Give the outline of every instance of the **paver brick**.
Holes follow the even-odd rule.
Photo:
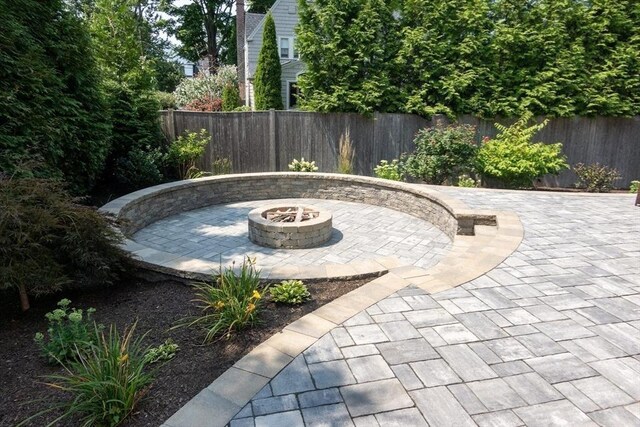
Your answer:
[[[324,406],[309,407],[301,410],[306,427],[322,427],[326,426],[337,427],[352,427],[354,424],[343,402],[336,404]]]
[[[525,401],[513,390],[505,380],[498,378],[491,379],[466,383],[469,387],[489,411],[493,411],[514,408],[526,405]]]
[[[413,402],[400,383],[397,379],[387,379],[379,381],[341,387],[340,391],[347,406],[350,414],[354,417],[399,409],[413,406]]]
[[[465,344],[446,346],[435,349],[445,360],[454,371],[465,381],[473,381],[498,377],[497,374]]]
[[[394,377],[393,373],[383,358],[379,355],[371,355],[373,356],[368,356],[350,359],[346,360],[354,376],[359,383],[379,380]]]
[[[410,362],[439,358],[439,354],[423,339],[411,339],[413,340],[397,341],[389,343],[385,343],[377,344],[377,347],[386,361],[391,365]]]
[[[475,423],[456,399],[446,387],[442,386],[413,391],[409,393],[426,419],[430,426],[447,427],[470,427],[475,426]]]
[[[574,356],[568,353],[562,353],[553,355],[545,356],[529,359],[525,362],[550,383],[556,383],[588,377],[596,375],[594,370]]]
[[[531,427],[552,427],[560,425],[573,426],[596,427],[597,425],[586,415],[567,400],[561,400],[520,408],[513,409],[517,416],[523,420],[526,426]]]
[[[435,359],[424,361],[411,363],[410,366],[426,387],[432,387],[462,382],[460,378],[442,359]]]
[[[354,384],[356,381],[351,372],[347,364],[344,360],[338,360],[309,365],[309,369],[315,383],[317,389],[327,388],[351,384]]]

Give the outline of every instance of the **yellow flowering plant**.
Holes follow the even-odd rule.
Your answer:
[[[221,269],[212,282],[195,285],[197,298],[195,299],[202,311],[201,315],[187,320],[186,325],[203,327],[205,331],[205,342],[211,342],[223,338],[230,338],[234,332],[251,326],[257,322],[263,299],[259,289],[260,283],[259,272],[255,265],[255,259],[245,258],[240,268],[235,268],[235,265]]]

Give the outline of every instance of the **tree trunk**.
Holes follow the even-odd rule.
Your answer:
[[[26,311],[29,310],[30,306],[29,299],[24,284],[20,284],[18,287],[19,294],[22,311]]]

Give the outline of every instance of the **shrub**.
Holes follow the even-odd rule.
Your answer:
[[[167,361],[173,358],[176,354],[179,349],[178,344],[174,343],[169,337],[165,342],[161,344],[157,347],[152,347],[148,349],[145,353],[144,358],[146,364],[153,364],[162,361]]]
[[[230,174],[232,171],[232,163],[230,159],[223,157],[217,157],[212,163],[212,174],[217,175]]]
[[[300,304],[311,298],[307,288],[301,280],[287,280],[282,282],[278,285],[269,289],[273,301],[288,304]]]
[[[431,184],[442,184],[463,172],[472,170],[477,148],[474,142],[475,128],[468,125],[451,125],[445,127],[435,126],[437,127],[423,129],[419,131],[414,141],[416,150],[405,158],[404,165],[407,174]]]
[[[586,165],[579,163],[574,166],[574,171],[578,177],[577,187],[584,188],[589,192],[609,192],[613,187],[613,183],[617,180],[621,178],[617,170],[597,163],[596,164]]]
[[[239,274],[235,271],[234,266],[227,267],[217,275],[214,283],[204,283],[195,286],[197,294],[197,301],[202,311],[202,315],[189,322],[188,326],[201,326],[206,330],[205,342],[209,342],[222,337],[230,338],[233,332],[243,329],[256,323],[262,302],[262,297],[258,288],[260,280],[259,273],[256,269],[254,260],[248,258],[243,261]]]
[[[157,100],[160,105],[160,108],[164,110],[171,109],[177,109],[177,104],[175,96],[173,93],[158,91],[156,91],[155,94]]]
[[[635,180],[630,182],[630,193],[637,193],[640,186],[640,182],[639,180]]]
[[[237,70],[235,66],[227,65],[221,65],[215,74],[208,74],[202,73],[194,78],[187,78],[182,80],[175,89],[174,94],[177,104],[181,108],[193,101],[207,99],[221,99],[222,97],[224,88],[229,85],[237,86]]]
[[[18,288],[23,311],[29,308],[28,294],[36,295],[57,292],[65,286],[107,284],[115,280],[124,269],[125,254],[118,246],[122,238],[110,225],[109,221],[93,209],[75,204],[59,182],[34,179],[0,179],[0,276],[0,289]]]
[[[95,328],[95,344],[87,352],[79,351],[74,355],[77,360],[69,362],[65,367],[67,372],[63,375],[52,375],[48,377],[50,381],[48,385],[71,395],[71,399],[59,405],[54,405],[31,418],[62,408],[64,413],[51,424],[70,418],[76,418],[81,425],[90,426],[117,426],[128,416],[145,393],[154,376],[144,371],[147,364],[145,357],[146,350],[142,345],[144,336],[134,339],[135,324],[120,335],[115,327],[111,326],[107,335]]]
[[[315,164],[315,161],[308,162],[301,158],[301,160],[294,159],[288,166],[289,170],[299,172],[314,172],[318,170],[318,168]]]
[[[163,180],[163,175],[160,170],[165,156],[159,148],[154,148],[150,147],[140,148],[136,147],[131,150],[126,157],[122,157],[116,160],[115,177],[117,183],[129,189],[135,189],[142,188],[158,184]]]
[[[94,325],[91,320],[91,316],[96,310],[90,307],[86,312],[86,317],[83,313],[83,310],[69,307],[71,301],[67,299],[63,299],[56,304],[60,307],[45,315],[49,325],[47,331],[48,337],[45,341],[45,335],[39,332],[35,335],[35,340],[50,364],[60,363],[64,363],[72,358],[79,352],[85,352],[95,342]]]
[[[186,131],[184,135],[180,135],[169,147],[168,152],[168,160],[177,168],[179,179],[186,179],[193,176],[193,170],[198,159],[204,154],[205,148],[210,139],[208,132],[203,129],[199,133]]]
[[[222,96],[222,111],[234,111],[241,105],[241,101],[239,91],[237,85],[227,84],[224,88]]]
[[[375,176],[379,178],[392,180],[397,181],[403,180],[404,174],[402,170],[401,165],[398,159],[394,159],[390,164],[387,160],[381,160],[379,165],[374,168],[374,172]]]
[[[482,175],[496,180],[505,186],[511,188],[530,187],[535,179],[546,174],[556,174],[568,167],[566,159],[562,154],[562,144],[558,143],[554,144],[532,143],[532,136],[547,125],[547,120],[531,126],[526,126],[533,115],[527,113],[511,126],[507,127],[497,123],[495,125],[499,132],[495,139],[491,140],[485,137],[482,145],[478,152],[477,162],[478,168]]]
[[[185,110],[193,111],[208,112],[219,112],[223,110],[223,100],[220,98],[215,98],[207,96],[207,97],[196,99],[191,101],[184,106]]]
[[[352,174],[354,169],[353,165],[354,159],[354,151],[351,138],[350,137],[350,131],[346,130],[341,136],[339,140],[339,148],[338,171],[339,173],[348,174]]]
[[[476,181],[472,178],[469,176],[465,174],[458,176],[458,180],[457,185],[459,187],[463,187],[472,188],[477,186]]]

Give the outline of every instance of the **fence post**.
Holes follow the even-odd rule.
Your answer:
[[[176,126],[174,110],[169,108],[167,116],[168,122],[166,127],[168,135],[167,136],[167,137],[171,143],[172,142],[176,140],[177,136],[177,128]]]
[[[270,171],[279,171],[279,162],[277,144],[277,122],[276,111],[273,109],[269,109],[269,145],[270,161],[269,163]]]

